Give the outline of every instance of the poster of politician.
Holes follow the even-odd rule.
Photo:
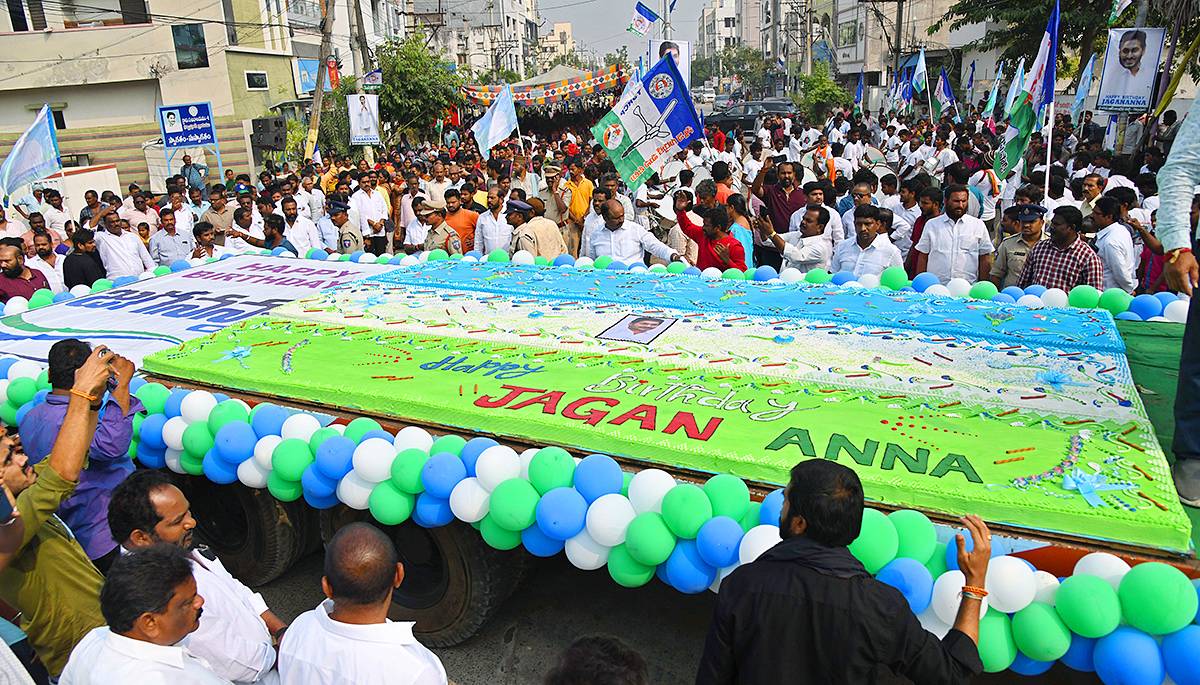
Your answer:
[[[347,96],[350,127],[350,145],[377,145],[381,143],[379,129],[378,102],[378,94],[351,94]]]
[[[691,86],[690,79],[690,66],[691,58],[690,43],[686,41],[651,39],[649,43],[649,64],[652,66],[658,63],[660,59],[669,52],[673,58],[686,86],[690,91]]]
[[[1165,28],[1127,28],[1109,30],[1109,36],[1096,106],[1097,110],[1112,112],[1143,112],[1152,109],[1153,90],[1157,79],[1159,62],[1165,38]]]

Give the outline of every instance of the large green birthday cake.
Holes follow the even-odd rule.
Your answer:
[[[450,428],[506,436],[773,483],[787,483],[789,467],[806,458],[836,459],[859,472],[870,500],[954,514],[973,512],[1013,527],[1178,550],[1187,549],[1190,525],[1175,497],[1165,460],[1131,378],[1121,339],[1107,311],[1029,308],[1008,304],[871,289],[713,279],[684,275],[445,260],[429,262],[330,290],[146,359],[146,368],[156,374],[333,406],[350,407]]]

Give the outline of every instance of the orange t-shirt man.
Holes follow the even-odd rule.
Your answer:
[[[460,209],[452,214],[447,213],[445,221],[448,225],[455,230],[464,246],[473,246],[475,242],[475,231],[478,218],[478,213],[465,209]]]

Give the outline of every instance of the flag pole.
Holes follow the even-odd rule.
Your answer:
[[[1044,182],[1044,191],[1048,193],[1050,169],[1052,165],[1050,156],[1053,137],[1053,127],[1055,103],[1052,97],[1047,109],[1048,113],[1047,124],[1050,128],[1050,134],[1044,144],[1046,162],[1046,166]]]

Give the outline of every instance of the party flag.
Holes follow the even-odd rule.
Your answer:
[[[660,17],[641,2],[637,2],[635,9],[630,25],[627,30],[643,37]]]
[[[1006,117],[1011,115],[1013,105],[1024,84],[1024,75],[1025,61],[1023,56],[1019,63],[1013,80],[1010,84],[1006,98],[1004,113]]]
[[[863,95],[863,73],[860,68],[860,76],[854,102],[854,113],[862,113]]]
[[[54,126],[48,104],[42,107],[31,126],[23,133],[13,146],[0,168],[0,188],[6,207],[9,196],[20,187],[54,174],[62,169]]]
[[[1016,99],[1009,126],[1005,133],[1004,143],[995,156],[994,169],[1001,178],[1005,178],[1024,153],[1032,133],[1038,126],[1037,109],[1053,101],[1055,76],[1055,62],[1057,58],[1059,18],[1059,4],[1057,0],[1042,38],[1037,56],[1032,64],[1021,93]]]
[[[922,92],[926,90],[927,86],[927,72],[925,54],[922,46],[916,67],[912,77],[912,90],[916,92]]]
[[[490,148],[506,139],[517,126],[517,118],[510,84],[506,84],[486,112],[471,128],[480,150],[486,160],[490,155]]]
[[[996,105],[998,94],[999,85],[1001,80],[1001,76],[1003,72],[1003,60],[997,68],[993,85],[990,91],[988,99],[984,109],[987,118],[992,118]]]
[[[1093,53],[1081,76],[1075,99],[1072,104],[1070,110],[1072,120],[1075,120],[1083,106],[1086,99],[1090,91],[1093,79],[1093,71],[1095,59],[1095,54]]]
[[[1131,4],[1133,0],[1114,0],[1108,22],[1110,26],[1116,22],[1120,16]]]

